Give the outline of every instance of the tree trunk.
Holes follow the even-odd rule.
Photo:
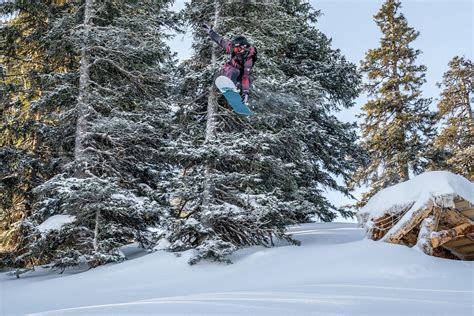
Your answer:
[[[468,82],[463,82],[464,90],[465,88],[464,102],[466,107],[467,113],[468,116],[471,129],[471,132],[473,132],[474,126],[474,118],[473,109],[471,108],[470,101],[470,90],[471,84]]]
[[[81,49],[80,69],[79,86],[79,92],[77,106],[77,117],[75,139],[74,157],[76,161],[82,161],[84,158],[83,138],[86,131],[86,118],[89,106],[88,102],[89,96],[89,91],[90,79],[89,75],[90,57],[88,50],[90,27],[91,29],[91,21],[93,10],[94,0],[86,0],[85,7],[83,27],[84,27],[83,42]]]
[[[93,241],[93,248],[97,253],[98,247],[98,243],[99,227],[100,211],[96,211],[95,222],[94,234]]]
[[[470,93],[471,89],[471,85],[469,82],[465,83],[464,84],[465,90],[466,88],[464,99],[465,97],[465,104],[467,112],[468,118],[468,130],[469,136],[467,137],[471,137],[471,142],[474,135],[474,115],[473,110],[470,103],[471,102]],[[474,181],[474,168],[472,165],[472,161],[471,164],[467,166],[467,171],[469,175],[469,180]]]
[[[40,140],[40,134],[35,130],[32,135],[32,147],[34,163],[32,167],[31,172],[28,179],[27,189],[26,189],[24,201],[25,215],[27,217],[31,216],[32,212],[32,207],[34,203],[34,197],[33,190],[37,181],[37,171],[39,163],[38,161],[39,159]],[[34,116],[36,122],[40,121],[40,116],[37,112]]]
[[[89,97],[90,77],[89,73],[90,61],[90,55],[88,49],[90,32],[92,25],[92,19],[94,7],[94,0],[86,0],[85,3],[83,27],[84,27],[83,42],[81,49],[80,71],[79,84],[79,91],[77,107],[77,116],[75,140],[74,158],[79,168],[76,172],[76,176],[80,178],[86,176],[87,172],[87,163],[84,151],[83,142],[87,127],[87,116],[91,108]],[[93,247],[94,251],[97,251],[98,245],[100,210],[97,210],[95,216],[95,222],[93,242]]]
[[[216,136],[216,123],[217,101],[218,96],[213,84],[213,82],[209,88],[207,112],[207,116],[206,129],[205,139],[204,143],[207,144],[215,140]],[[212,182],[210,178],[212,173],[212,166],[208,163],[205,169],[205,174],[203,198],[203,208],[207,208],[209,204],[212,190]],[[218,0],[215,0],[214,5],[215,12],[214,13],[214,28],[216,28],[218,24],[219,20],[219,5]],[[213,46],[211,54],[211,64],[214,65],[217,61],[217,57],[216,48],[217,47]]]
[[[403,130],[400,132],[402,133],[400,142],[397,147],[398,151],[397,155],[398,169],[399,182],[403,182],[409,180],[408,162],[403,158],[400,157],[404,156],[402,151],[406,150],[405,145],[406,138],[405,131]],[[397,43],[398,39],[394,37],[392,40],[391,46],[393,57],[392,63],[391,74],[393,80],[400,80],[400,76],[398,72],[398,64],[399,60],[395,52],[397,52]],[[401,102],[400,97],[400,84],[398,83],[394,89],[396,93],[397,102],[397,106],[395,116],[395,121],[401,120],[402,115],[404,106]],[[395,36],[394,22],[392,18],[391,22],[392,24],[392,36]]]

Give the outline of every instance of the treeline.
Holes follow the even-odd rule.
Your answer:
[[[470,98],[473,88],[473,63],[462,57],[454,57],[442,81],[442,93],[437,114],[429,111],[431,101],[420,96],[426,68],[415,64],[416,57],[420,52],[408,46],[418,35],[399,12],[400,1],[387,0],[375,19],[383,34],[380,48],[369,50],[360,70],[345,58],[315,26],[320,13],[303,0],[269,3],[212,0],[190,1],[182,12],[176,13],[169,10],[173,1],[86,1],[13,1],[0,4],[0,15],[8,18],[0,27],[1,42],[0,211],[0,267],[24,271],[42,263],[61,269],[82,263],[92,267],[125,259],[119,248],[134,241],[150,251],[162,238],[170,242],[169,251],[196,249],[190,263],[205,259],[228,261],[227,255],[241,247],[255,245],[272,246],[279,238],[297,244],[285,231],[288,225],[314,220],[331,221],[339,215],[352,216],[351,212],[332,205],[323,194],[329,188],[349,196],[353,186],[366,182],[373,188],[362,202],[378,189],[407,179],[412,174],[432,169],[446,169],[473,178],[474,130]],[[255,79],[251,94],[251,105],[256,115],[249,118],[238,116],[230,110],[213,86],[213,78],[228,57],[215,47],[200,28],[203,23],[212,23],[216,31],[229,38],[242,34],[258,47],[259,57],[254,69]],[[361,141],[357,136],[355,124],[340,122],[333,113],[352,106],[363,86],[361,73],[367,75],[365,88],[372,98],[364,107]],[[170,35],[188,28],[193,32],[193,56],[180,64],[166,43]],[[436,128],[438,122],[444,122],[440,133]]]
[[[417,64],[416,59],[422,52],[412,46],[420,33],[408,25],[407,20],[401,11],[401,0],[386,0],[374,19],[381,32],[380,47],[368,50],[360,68],[361,72],[366,76],[364,88],[368,95],[368,102],[363,105],[361,130],[362,134],[361,145],[368,158],[355,174],[349,186],[353,187],[362,184],[368,185],[371,189],[364,194],[357,206],[363,206],[368,199],[381,189],[407,180],[412,176],[428,170],[449,170],[474,181],[474,123],[472,103],[472,97],[474,90],[474,64],[464,57],[456,56],[449,62],[449,69],[444,75],[440,84],[441,92],[440,98],[437,102],[437,111],[429,110],[433,100],[422,96],[422,86],[425,82],[426,66]]]

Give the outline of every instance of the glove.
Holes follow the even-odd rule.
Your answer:
[[[204,31],[208,34],[209,34],[212,28],[213,27],[208,26],[210,25],[204,24],[202,26],[203,31]]]
[[[248,106],[248,92],[244,92],[242,95],[242,102],[246,105]]]

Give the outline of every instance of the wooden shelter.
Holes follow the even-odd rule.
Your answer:
[[[375,195],[377,203],[373,203],[367,208],[363,208],[358,214],[358,218],[361,225],[366,228],[367,235],[370,239],[406,245],[410,247],[416,246],[429,255],[447,258],[465,260],[474,260],[474,184],[466,179],[448,172],[432,172],[424,174],[423,179],[411,180],[393,187],[389,190],[384,189]],[[400,204],[395,202],[397,197],[403,200]],[[412,198],[406,198],[403,193],[410,194]],[[376,210],[377,205],[383,210]]]

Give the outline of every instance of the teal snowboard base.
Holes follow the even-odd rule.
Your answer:
[[[235,85],[230,78],[224,76],[220,76],[216,78],[215,83],[216,86],[224,96],[228,103],[233,109],[237,113],[243,115],[252,115],[252,113],[248,107],[243,103],[240,95]]]

